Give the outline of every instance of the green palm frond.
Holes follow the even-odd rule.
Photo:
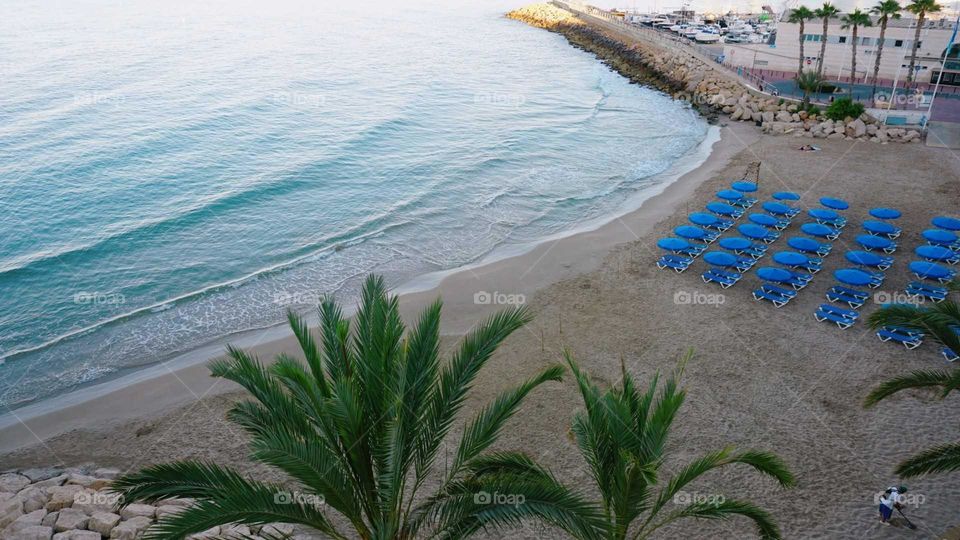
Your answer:
[[[636,536],[637,540],[649,538],[658,529],[672,522],[687,518],[712,519],[728,519],[735,516],[744,516],[753,521],[760,537],[766,540],[777,540],[781,538],[781,533],[769,513],[750,503],[741,501],[718,498],[716,502],[696,502],[670,513],[663,520]]]
[[[605,539],[648,538],[654,531],[671,522],[687,517],[720,519],[739,514],[751,518],[764,538],[779,538],[779,531],[767,513],[749,503],[733,501],[716,504],[694,504],[661,516],[680,490],[709,471],[735,464],[743,464],[774,479],[785,489],[795,485],[795,478],[781,459],[769,452],[753,451],[738,452],[729,447],[710,454],[686,466],[658,490],[661,469],[666,457],[668,436],[687,394],[679,381],[692,354],[692,350],[684,356],[675,372],[665,378],[656,375],[642,392],[621,362],[621,384],[602,392],[579,367],[567,351],[566,358],[584,402],[584,410],[575,415],[573,429],[580,451],[587,463],[601,496],[599,506],[606,521]],[[574,531],[566,530],[572,535],[582,538]]]
[[[916,371],[887,380],[871,391],[865,399],[864,406],[869,407],[875,406],[880,401],[898,392],[911,389],[928,388],[939,388],[941,399],[960,386],[960,370],[914,370]]]
[[[491,403],[482,409],[471,422],[467,425],[454,458],[449,475],[454,476],[459,472],[461,465],[473,459],[490,446],[498,437],[505,423],[514,415],[524,399],[533,389],[547,381],[562,382],[563,367],[558,365],[548,368],[515,388],[502,393]]]
[[[126,504],[139,500],[152,502],[171,497],[187,497],[197,501],[184,512],[165,517],[148,530],[148,538],[179,538],[223,524],[257,524],[281,522],[305,525],[333,538],[346,537],[331,525],[327,512],[340,514],[355,536],[366,539],[411,539],[425,528],[427,534],[461,537],[479,529],[509,527],[524,519],[541,519],[586,532],[597,524],[584,521],[593,508],[564,488],[549,472],[522,454],[484,454],[532,390],[548,381],[560,381],[562,368],[554,366],[500,396],[466,426],[453,472],[441,475],[432,465],[476,377],[504,339],[531,319],[526,309],[514,309],[495,314],[467,335],[448,364],[440,361],[440,300],[428,305],[408,332],[401,319],[397,298],[389,294],[383,278],[370,276],[362,287],[360,304],[352,324],[345,319],[340,305],[325,297],[318,307],[320,322],[316,337],[299,315],[288,313],[288,320],[304,360],[282,354],[269,366],[245,351],[229,346],[226,357],[210,363],[211,375],[232,380],[248,391],[252,399],[234,404],[227,416],[250,434],[250,459],[285,473],[292,488],[258,482],[216,465],[189,461],[155,466],[120,478],[114,485]],[[485,486],[528,495],[533,504],[522,511],[463,507],[466,486]],[[434,494],[417,495],[428,478],[444,477]]]
[[[899,464],[895,472],[902,477],[907,478],[931,474],[960,471],[960,444],[955,443],[938,446],[930,449],[910,458]]]
[[[899,326],[923,332],[938,343],[955,351],[960,351],[960,303],[950,300],[943,302],[920,306],[897,304],[882,307],[868,317],[868,324],[874,329],[886,326]]]

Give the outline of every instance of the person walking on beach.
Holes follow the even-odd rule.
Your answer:
[[[902,508],[901,499],[903,493],[906,493],[907,489],[905,486],[891,486],[884,491],[880,498],[879,510],[881,523],[888,525],[894,509],[898,509]]]

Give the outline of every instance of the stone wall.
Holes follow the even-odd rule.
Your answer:
[[[732,121],[752,122],[760,126],[765,134],[790,134],[797,137],[868,140],[877,143],[902,142],[918,142],[922,135],[915,129],[884,127],[868,115],[836,121],[801,110],[799,103],[762,94],[748,87],[735,77],[706,62],[679,43],[659,44],[654,40],[635,39],[627,35],[628,27],[618,31],[615,24],[578,16],[553,4],[538,3],[507,13],[508,18],[564,35],[572,45],[593,53],[605,63],[632,81],[653,86],[671,94],[676,99],[688,101],[709,119],[714,120],[722,114]]]

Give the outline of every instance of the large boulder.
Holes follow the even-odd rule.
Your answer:
[[[40,525],[36,525],[32,526],[26,527],[7,535],[5,531],[4,538],[6,540],[51,540],[53,534],[53,530],[51,527],[47,527]]]
[[[135,517],[128,520],[122,521],[110,531],[110,538],[120,540],[135,540],[153,521],[146,517]]]
[[[24,512],[29,513],[45,507],[46,504],[49,498],[46,492],[41,488],[33,486],[29,486],[16,495],[23,501],[24,507]]]
[[[120,516],[111,512],[96,512],[91,515],[87,524],[87,529],[98,532],[100,534],[105,537],[109,537],[112,530],[121,520]]]
[[[155,518],[156,514],[156,507],[146,504],[130,504],[120,510],[120,514],[123,519],[127,520],[137,517]]]
[[[10,492],[14,493],[18,492],[25,487],[31,482],[29,478],[23,475],[16,473],[9,473],[0,475],[0,492]]]
[[[79,510],[72,508],[65,508],[60,511],[54,527],[56,532],[62,532],[77,529],[86,529],[89,518],[87,514]]]
[[[83,486],[75,485],[71,485],[55,486],[47,488],[47,492],[50,497],[46,505],[46,509],[52,512],[73,506],[75,496],[84,490]]]
[[[24,514],[24,508],[23,501],[17,497],[12,497],[1,503],[0,504],[0,529],[4,528],[11,523]]]

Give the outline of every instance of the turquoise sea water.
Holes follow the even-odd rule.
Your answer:
[[[222,334],[277,324],[287,307],[305,311],[326,291],[349,298],[362,276],[375,270],[395,285],[414,275],[472,263],[499,246],[532,242],[609,213],[660,179],[656,176],[703,140],[708,126],[683,105],[658,92],[631,84],[557,36],[501,17],[516,2],[413,2],[357,5],[345,2],[133,0],[8,0],[0,47],[0,314],[0,406],[15,407],[190,350]]]

